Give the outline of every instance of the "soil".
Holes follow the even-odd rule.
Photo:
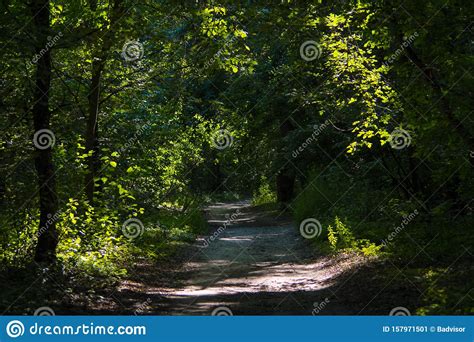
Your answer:
[[[167,315],[228,315],[327,315],[388,314],[392,308],[399,306],[409,306],[414,303],[396,303],[398,297],[416,298],[416,290],[403,282],[386,281],[386,277],[380,277],[377,272],[385,267],[379,261],[351,253],[334,255],[326,255],[318,250],[312,242],[302,237],[290,218],[278,215],[274,212],[252,207],[248,201],[233,203],[218,203],[205,209],[212,232],[209,236],[201,236],[182,256],[181,262],[170,265],[165,269],[161,266],[159,271],[148,265],[137,266],[136,278],[124,281],[113,296],[117,307],[111,313]]]

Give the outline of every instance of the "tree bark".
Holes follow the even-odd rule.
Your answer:
[[[38,236],[38,240],[35,253],[35,261],[50,263],[56,259],[56,249],[58,242],[58,235],[55,221],[49,219],[57,213],[58,207],[58,202],[56,190],[55,175],[55,170],[53,162],[51,146],[45,149],[41,149],[36,146],[35,165],[39,182],[39,192],[40,218]],[[49,129],[50,125],[49,95],[51,76],[51,52],[47,45],[47,39],[50,29],[50,7],[49,0],[33,0],[30,5],[36,30],[36,43],[35,50],[39,58],[36,65],[36,86],[34,94],[34,105],[32,110],[35,132],[42,129]]]
[[[277,175],[276,179],[277,197],[278,202],[285,206],[293,199],[295,178],[294,176],[289,174],[288,170],[285,169],[280,171]]]
[[[283,167],[278,173],[276,177],[277,202],[279,202],[283,209],[286,209],[288,205],[294,197],[294,191],[295,177],[294,173],[287,167]],[[295,129],[295,127],[288,117],[280,126],[280,132],[282,139]]]

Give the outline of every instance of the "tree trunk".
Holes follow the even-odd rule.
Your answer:
[[[45,149],[40,149],[35,143],[36,151],[35,162],[39,183],[40,220],[39,225],[38,240],[35,255],[35,261],[51,263],[56,259],[56,249],[58,242],[58,235],[56,229],[54,220],[49,220],[57,213],[58,207],[58,203],[55,180],[55,172],[52,155],[51,146]],[[50,14],[50,7],[49,0],[33,0],[30,5],[36,30],[37,43],[35,47],[36,52],[40,57],[37,62],[36,67],[36,86],[33,99],[34,105],[32,110],[33,114],[34,128],[35,132],[44,129],[49,129],[50,123],[49,96],[51,73],[51,51],[47,46],[49,30]]]
[[[292,174],[291,176],[287,169],[281,170],[278,174],[276,178],[277,198],[278,202],[285,206],[293,199],[295,178]]]
[[[276,177],[277,202],[279,202],[283,209],[286,209],[294,196],[294,191],[295,177],[294,172],[287,167],[283,167],[278,173]],[[286,118],[280,126],[280,133],[282,138],[283,138],[296,128],[290,120],[290,118]]]

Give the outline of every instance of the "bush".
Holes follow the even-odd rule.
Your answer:
[[[252,205],[257,206],[271,203],[275,203],[277,199],[275,191],[272,190],[266,178],[262,178],[261,183],[258,189],[253,195],[252,201]]]
[[[92,207],[85,201],[81,201],[73,199],[69,199],[65,211],[60,214],[57,227],[60,237],[59,244],[57,250],[58,259],[69,269],[77,273],[82,272],[93,275],[120,277],[126,273],[124,263],[130,254],[127,239],[123,236],[121,231],[122,223],[116,211],[99,207]]]
[[[367,256],[373,256],[378,255],[382,247],[381,245],[377,245],[369,240],[367,239],[356,239],[347,224],[345,224],[336,216],[334,221],[334,225],[330,225],[328,228],[328,239],[330,247],[334,251],[343,250],[347,250],[359,252]]]

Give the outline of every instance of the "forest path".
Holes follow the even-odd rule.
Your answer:
[[[178,270],[173,270],[175,281],[171,282],[167,279],[161,279],[168,284],[148,287],[141,290],[147,292],[146,296],[141,296],[142,302],[135,300],[133,307],[141,313],[181,315],[209,315],[215,310],[223,314],[230,312],[235,315],[311,315],[314,309],[325,315],[338,314],[357,314],[358,310],[347,303],[343,303],[339,298],[348,296],[341,293],[343,275],[359,267],[363,260],[353,255],[331,257],[322,255],[302,237],[290,219],[277,216],[277,212],[267,212],[252,207],[248,201],[233,203],[218,203],[207,208],[207,214],[212,234],[197,240],[182,267]],[[126,285],[120,290],[126,292],[133,289]],[[131,303],[121,303],[130,308]],[[123,298],[121,302],[129,302]]]
[[[201,237],[165,261],[154,263],[145,258],[135,262],[127,277],[114,286],[105,285],[97,290],[79,282],[74,291],[64,289],[56,279],[52,279],[53,290],[49,287],[28,285],[26,289],[20,288],[21,295],[30,298],[15,306],[9,305],[8,314],[24,314],[46,304],[52,307],[57,314],[70,315],[78,314],[123,315],[197,315],[225,314],[242,315],[356,315],[360,314],[386,315],[394,308],[401,306],[410,308],[421,305],[419,288],[406,278],[396,266],[382,259],[363,257],[354,253],[338,253],[332,256],[319,252],[315,246],[301,236],[291,218],[280,216],[278,212],[252,207],[249,202],[218,203],[207,208],[206,215],[211,228],[210,235]]]

